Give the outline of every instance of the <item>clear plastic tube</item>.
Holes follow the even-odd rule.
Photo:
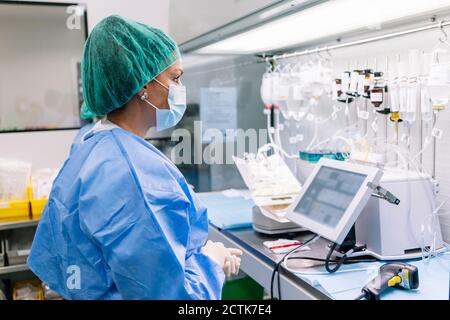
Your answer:
[[[426,143],[425,144],[419,152],[415,155],[413,157],[414,160],[420,156],[430,145],[432,145],[431,141],[433,140],[433,136],[431,135],[425,138]],[[436,124],[438,120],[439,114],[437,111],[435,114],[435,118],[433,122],[433,129]]]
[[[319,142],[310,148],[312,150],[313,150],[321,146],[326,143],[333,141],[340,140],[345,142],[352,147],[353,147],[353,144],[349,142],[352,140],[350,139],[345,138],[342,134],[351,129],[357,126],[357,124],[355,123],[353,124],[348,126],[344,128],[337,130],[332,136],[332,137],[325,139]]]
[[[311,150],[311,147],[316,140],[317,140],[318,132],[318,123],[315,119],[314,124],[314,131],[313,136],[309,144],[306,148],[307,151]]]
[[[264,145],[258,149],[258,154],[266,153],[270,148],[274,149],[274,151],[278,152],[285,157],[291,159],[298,159],[299,157],[299,155],[293,154],[294,155],[289,154],[284,150],[277,145],[273,143],[269,143],[269,144]]]
[[[433,229],[435,230],[429,229],[428,231],[432,234],[433,238],[432,246],[428,250],[425,244],[425,228],[428,224],[428,220],[432,219],[431,220],[428,226],[435,227],[440,224],[439,217],[442,216],[450,216],[450,211],[445,211],[441,213],[438,213],[442,208],[450,199],[448,196],[431,214],[424,219],[422,223],[421,234],[422,260],[428,260],[432,257],[439,257],[436,251],[436,247],[442,245],[449,248],[450,244],[441,239],[441,243],[437,246],[437,228]]]
[[[272,133],[274,130],[274,129],[271,125],[271,115],[269,112],[267,115],[267,127],[269,139],[270,143],[274,145],[275,144],[274,139],[272,135]]]
[[[422,259],[426,259],[427,255],[429,257],[436,256],[437,247],[442,245],[442,243],[438,245],[436,242],[438,230],[434,229],[429,231],[433,239],[431,248],[428,250],[425,244],[425,239],[424,234],[425,226],[424,221],[421,225],[421,232],[420,239],[417,239],[412,227],[411,210],[411,189],[409,185],[406,200],[409,205],[408,212],[408,220],[409,230],[416,243],[421,249],[422,255]],[[434,194],[430,194],[429,189],[424,187],[424,191],[427,196],[429,200],[430,205],[432,206],[434,202],[433,200]],[[429,217],[437,218],[437,213],[440,209],[445,203],[446,201],[440,205],[436,208],[432,208],[432,212]],[[408,161],[416,171],[419,176],[425,176],[418,168],[414,161]],[[406,163],[408,159],[400,152],[394,149],[398,154],[400,158],[404,162],[404,166],[407,167]],[[428,252],[428,255],[424,254]]]
[[[280,129],[279,131],[280,123],[280,114],[279,112],[275,112],[274,115],[275,123],[275,127],[274,138],[277,145],[282,149],[283,149],[282,142],[280,134]]]
[[[291,159],[295,159],[299,158],[299,155],[292,155],[288,153],[280,146],[276,143],[274,138],[272,135],[272,131],[275,136],[278,135],[278,139],[282,140],[279,137],[279,131],[277,134],[278,129],[273,128],[270,123],[271,119],[271,117],[269,113],[267,116],[267,122],[268,134],[270,143],[263,146],[258,149],[258,154],[265,152],[270,148],[274,149],[275,152],[279,152],[280,153],[285,157]]]

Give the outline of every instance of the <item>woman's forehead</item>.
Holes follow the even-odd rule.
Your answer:
[[[178,61],[176,62],[165,71],[172,72],[183,72],[183,70],[182,65],[180,61]]]

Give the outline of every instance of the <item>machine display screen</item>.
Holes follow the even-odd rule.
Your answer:
[[[300,200],[295,209],[295,213],[303,215],[316,222],[331,227],[336,227],[350,204],[366,179],[366,175],[349,171],[323,166],[316,175],[314,179]]]

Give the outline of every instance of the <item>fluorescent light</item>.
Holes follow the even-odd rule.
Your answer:
[[[309,0],[293,0],[288,3],[280,5],[270,10],[266,11],[259,15],[260,19],[266,19],[281,13],[281,12],[295,6],[300,5],[308,1]]]
[[[243,54],[263,52],[284,48],[331,36],[337,36],[355,30],[379,28],[384,23],[389,23],[408,18],[433,12],[450,7],[450,0],[345,0],[332,0],[322,4],[306,9],[255,28],[196,50],[195,53],[210,54],[223,54],[238,53]]]
[[[187,69],[199,66],[203,66],[208,64],[221,62],[224,61],[231,60],[235,58],[234,56],[226,55],[207,55],[193,54],[187,53],[189,54],[183,54],[181,58],[181,62],[184,69]]]

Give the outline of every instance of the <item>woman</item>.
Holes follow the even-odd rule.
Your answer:
[[[39,224],[28,261],[30,269],[52,289],[69,299],[220,299],[225,274],[237,273],[242,252],[236,249],[227,249],[220,243],[206,242],[208,221],[205,208],[203,208],[179,171],[161,152],[143,139],[150,127],[161,130],[174,126],[181,118],[186,107],[185,89],[181,83],[182,68],[178,49],[173,40],[159,30],[118,16],[112,16],[103,20],[94,28],[85,45],[82,64],[83,93],[85,102],[82,113],[101,117],[107,115],[107,120],[100,121],[87,133],[65,163],[54,183],[48,204]]]

